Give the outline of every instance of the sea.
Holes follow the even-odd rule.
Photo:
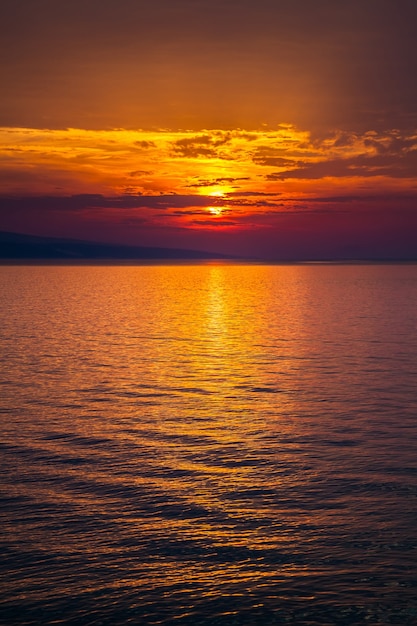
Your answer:
[[[264,626],[277,625],[417,625],[417,264],[273,264],[208,262],[128,265],[4,265],[0,267],[1,401],[1,496],[0,623],[6,625],[92,625]]]

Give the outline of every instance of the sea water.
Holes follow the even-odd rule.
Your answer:
[[[417,265],[344,265],[156,264],[132,266],[0,266],[1,308],[1,562],[0,618],[4,624],[274,625],[417,624]]]

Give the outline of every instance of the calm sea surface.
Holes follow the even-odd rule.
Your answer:
[[[274,625],[417,624],[417,266],[201,265],[83,266],[0,266],[1,312],[1,560],[0,623],[5,624]]]

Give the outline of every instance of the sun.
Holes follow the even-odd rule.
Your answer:
[[[211,206],[207,207],[209,212],[214,216],[216,217],[220,217],[225,209],[225,207],[220,205],[213,205],[215,206]],[[214,199],[218,200],[216,199],[224,198],[225,194],[222,190],[216,190],[211,192],[208,195]]]
[[[208,209],[209,212],[213,215],[218,217],[221,216],[224,209],[224,207],[220,206],[209,206]]]

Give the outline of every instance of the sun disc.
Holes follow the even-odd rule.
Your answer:
[[[219,216],[221,215],[223,211],[223,207],[217,206],[212,206],[208,207],[208,209],[211,214],[215,216]]]

